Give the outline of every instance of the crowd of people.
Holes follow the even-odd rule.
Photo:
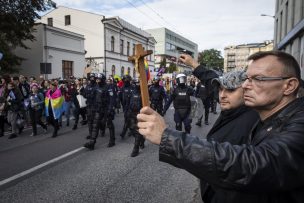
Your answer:
[[[134,146],[130,157],[138,156],[140,149],[144,149],[146,139],[159,146],[159,160],[186,170],[200,179],[202,197],[205,203],[210,202],[303,202],[304,143],[303,138],[303,86],[299,64],[291,55],[280,51],[258,52],[249,57],[249,64],[247,70],[237,70],[226,73],[221,76],[199,64],[189,55],[182,54],[180,60],[184,63],[194,68],[193,76],[188,77],[183,72],[167,83],[157,76],[149,85],[150,107],[142,107],[140,80],[125,74],[120,82],[111,77],[107,79],[104,74],[89,74],[86,78],[65,80],[43,80],[39,82],[32,76],[28,80],[23,76],[10,78],[5,76],[1,78],[0,97],[0,136],[4,136],[4,123],[10,124],[12,133],[8,139],[16,138],[22,132],[24,125],[32,125],[32,136],[37,136],[37,123],[46,131],[49,125],[53,126],[52,137],[56,137],[62,124],[62,117],[66,117],[66,126],[70,125],[71,111],[75,119],[72,129],[76,131],[80,116],[82,116],[82,125],[88,124],[88,140],[83,146],[93,151],[99,135],[104,136],[108,127],[110,133],[108,147],[115,147],[115,127],[113,121],[121,108],[124,115],[124,124],[120,134],[123,140],[126,135],[135,137]],[[191,135],[192,120],[197,117],[196,125],[201,126],[202,119],[205,118],[204,125],[209,125],[209,111],[216,113],[216,102],[219,102],[221,109],[220,115],[207,135],[207,139],[201,139]],[[163,117],[173,102],[175,129],[168,128]],[[167,90],[165,85],[170,83],[171,88]]]
[[[31,136],[37,136],[37,123],[43,128],[46,133],[48,124],[54,125],[53,137],[57,136],[58,129],[62,126],[62,116],[64,115],[66,119],[66,125],[70,126],[70,112],[73,112],[75,118],[75,122],[73,127],[74,131],[77,127],[79,115],[81,115],[83,119],[82,124],[86,124],[86,117],[85,108],[80,108],[79,103],[76,96],[87,86],[86,78],[80,79],[60,80],[58,79],[44,80],[43,77],[38,80],[34,77],[27,78],[23,75],[12,77],[8,75],[1,76],[0,93],[0,109],[1,115],[0,126],[0,137],[4,136],[5,124],[6,123],[12,132],[8,138],[10,139],[15,138],[22,133],[24,127],[32,127],[32,132]]]
[[[17,137],[23,132],[24,128],[30,127],[32,130],[31,136],[38,136],[37,125],[40,125],[45,134],[48,130],[48,126],[52,126],[52,138],[58,137],[58,132],[65,119],[65,125],[75,130],[78,128],[80,117],[82,117],[81,125],[88,125],[89,132],[87,138],[89,141],[83,145],[91,150],[94,149],[98,135],[104,136],[107,127],[109,131],[110,138],[108,147],[113,147],[115,144],[115,127],[113,122],[115,115],[122,110],[124,117],[124,124],[120,134],[123,139],[129,129],[128,136],[135,136],[135,144],[131,156],[137,156],[139,152],[139,148],[144,148],[144,139],[138,132],[136,115],[138,114],[142,106],[139,85],[139,79],[126,75],[121,79],[111,77],[107,78],[101,73],[97,74],[91,73],[86,77],[82,78],[71,77],[66,80],[55,79],[45,80],[42,75],[38,80],[33,76],[28,78],[22,75],[12,77],[5,75],[1,77],[0,92],[0,137],[4,136],[4,130],[12,130],[7,139],[12,139]],[[205,107],[199,105],[199,108],[205,108],[205,124],[209,124],[208,121],[209,107],[213,106],[211,101],[216,101],[213,97],[213,92],[208,94],[209,89],[196,78],[192,76],[187,76],[183,74],[179,74],[174,79],[155,77],[149,83],[149,90],[151,107],[164,116],[172,101],[176,111],[174,118],[176,125],[176,129],[182,130],[182,122],[184,122],[186,131],[190,133],[192,117],[189,113],[194,103],[190,101],[190,97],[198,97]],[[199,117],[197,125],[200,126],[203,114],[196,117]],[[186,95],[182,95],[185,86],[187,90]],[[71,121],[72,115],[75,122]]]

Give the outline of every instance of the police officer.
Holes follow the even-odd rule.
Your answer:
[[[95,103],[96,83],[95,78],[96,80],[94,72],[87,75],[89,76],[88,77],[89,83],[85,88],[83,92],[80,93],[87,99],[87,120],[88,124],[89,134],[87,137],[87,139],[92,139],[93,125],[96,110]]]
[[[172,101],[175,109],[174,118],[174,120],[176,124],[176,130],[182,131],[182,123],[184,123],[185,132],[190,134],[191,128],[191,124],[192,120],[193,119],[189,118],[191,111],[191,102],[190,98],[194,93],[194,89],[186,85],[186,75],[184,74],[179,74],[176,76],[177,86],[173,91],[173,92],[170,96],[165,106],[164,112],[163,114],[164,116]]]
[[[204,114],[205,116],[205,124],[207,125],[209,124],[208,120],[209,116],[209,111],[211,104],[211,100],[210,95],[207,94],[207,90],[206,87],[203,82],[199,82],[196,87],[196,91],[195,94],[197,98],[201,99],[204,109],[204,113],[199,117],[197,122],[196,124],[197,126],[201,126],[201,124]]]
[[[129,109],[131,93],[132,88],[131,84],[131,80],[132,80],[131,76],[127,75],[125,75],[122,80],[123,80],[124,85],[123,86],[121,89],[120,94],[120,98],[123,109],[124,115],[124,124],[123,129],[120,135],[123,139],[128,129],[130,124],[129,121],[127,114],[127,113]],[[130,133],[129,135],[131,135]]]
[[[163,101],[165,101],[167,96],[166,97],[166,93],[164,87],[159,85],[160,81],[160,78],[156,76],[153,81],[153,85],[149,88],[149,92],[151,104],[151,108],[155,110],[160,114],[162,115],[163,111]]]
[[[104,136],[106,127],[109,128],[110,134],[110,140],[112,136],[113,137],[115,141],[115,136],[114,125],[113,121],[115,117],[115,109],[117,101],[117,97],[118,87],[113,83],[113,79],[111,78],[110,77],[107,81],[107,85],[108,91],[110,97],[110,101],[109,105],[110,105],[108,114],[107,115],[107,119],[106,126],[101,126],[103,127],[101,130],[101,134],[102,138]]]
[[[88,142],[83,146],[89,149],[93,150],[95,145],[98,134],[100,129],[104,129],[106,124],[107,124],[108,127],[110,131],[110,140],[108,146],[109,147],[111,147],[115,145],[115,141],[114,126],[112,120],[113,119],[106,119],[110,116],[112,109],[113,111],[113,101],[111,101],[111,97],[106,84],[106,78],[104,74],[100,73],[97,76],[96,82],[97,84],[95,90],[95,101],[94,103],[96,111],[93,114],[93,119],[94,117],[93,124],[93,130],[92,135],[89,142]]]
[[[137,123],[137,119],[136,117],[142,107],[141,94],[140,88],[140,84],[138,79],[135,79],[133,85],[133,87],[131,91],[130,104],[128,110],[128,118],[130,122],[130,132],[135,138],[135,140],[133,150],[131,154],[131,157],[134,157],[138,155],[139,153],[139,148],[143,149],[144,147],[144,143],[145,139],[144,138],[138,131]]]

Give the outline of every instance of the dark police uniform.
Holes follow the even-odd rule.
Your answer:
[[[174,89],[172,94],[170,96],[165,106],[164,115],[167,110],[172,102],[173,100],[173,105],[175,109],[174,118],[174,120],[176,124],[176,130],[182,131],[182,123],[184,123],[185,132],[190,134],[191,128],[191,124],[192,120],[193,119],[189,118],[191,111],[191,102],[190,98],[194,93],[194,92],[193,88],[188,86],[184,83],[182,84],[178,84],[178,86]]]
[[[156,85],[156,83],[149,88],[149,93],[151,104],[151,108],[158,112],[158,113],[162,115],[163,111],[163,101],[165,101],[167,96],[166,97],[165,89],[161,86],[158,84],[159,80]]]
[[[93,124],[96,110],[95,101],[96,88],[95,75],[93,74],[91,74],[88,79],[90,80],[90,82],[85,88],[83,92],[80,93],[87,99],[87,117],[89,133],[89,136],[87,136],[88,139],[92,138],[93,126],[95,125]]]
[[[112,120],[113,116],[111,116],[114,105],[114,100],[113,102],[111,95],[110,97],[110,92],[105,80],[106,80],[105,76],[103,74],[99,74],[97,79],[98,83],[95,87],[94,94],[95,98],[94,103],[94,107],[95,111],[93,113],[92,111],[93,125],[92,134],[90,138],[90,141],[85,144],[84,146],[89,149],[94,149],[94,148],[96,141],[100,129],[104,129],[106,125],[107,125],[110,131],[110,140],[108,146],[109,147],[111,147],[115,145],[115,141],[114,126]],[[111,117],[110,119],[107,117]]]
[[[128,111],[128,117],[130,125],[130,130],[131,134],[135,137],[135,141],[133,150],[131,154],[131,157],[133,157],[137,156],[139,152],[139,148],[144,148],[144,142],[145,140],[143,136],[139,133],[137,125],[137,115],[142,107],[142,104],[141,95],[139,83],[137,82],[133,87],[131,91],[130,103]]]
[[[124,115],[124,124],[123,129],[120,135],[123,139],[125,135],[130,125],[130,124],[127,113],[129,109],[131,93],[132,88],[131,83],[131,76],[127,75],[123,77],[124,85],[121,89],[120,94],[120,98],[123,109]]]

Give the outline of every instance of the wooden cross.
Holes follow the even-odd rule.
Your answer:
[[[135,49],[135,55],[128,58],[129,61],[134,61],[136,71],[138,71],[140,76],[140,84],[142,103],[143,107],[146,106],[150,106],[149,103],[149,96],[148,89],[146,72],[145,70],[144,57],[149,55],[153,53],[153,52],[154,51],[150,50],[145,51],[142,46],[141,44],[136,44]]]

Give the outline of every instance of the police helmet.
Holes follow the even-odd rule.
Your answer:
[[[90,81],[92,77],[93,80],[96,80],[95,79],[96,78],[94,73],[89,73],[87,76],[87,77]],[[93,78],[94,78],[94,79],[93,79]]]
[[[139,78],[135,78],[132,82],[134,87],[138,90],[140,89],[140,79]]]
[[[135,78],[133,81],[133,82],[135,85],[139,85],[140,83],[140,82],[139,78]]]
[[[105,81],[106,80],[106,76],[102,73],[98,73],[97,75],[97,79]]]
[[[180,84],[186,84],[186,75],[182,73],[180,75],[179,73],[176,77],[177,83]]]
[[[104,74],[100,73],[96,74],[96,82],[101,85],[106,83],[106,78]]]
[[[131,82],[132,81],[132,77],[129,75],[124,75],[122,79],[124,83],[125,82]]]
[[[156,81],[160,81],[160,77],[156,76],[155,76],[153,80]]]

